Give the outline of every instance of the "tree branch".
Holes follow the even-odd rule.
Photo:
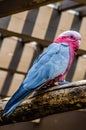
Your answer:
[[[0,126],[14,123],[23,122],[33,120],[39,118],[40,118],[53,114],[60,113],[64,112],[71,111],[79,109],[86,108],[86,80],[82,80],[82,81],[73,82],[68,84],[57,86],[59,85],[49,88],[40,90],[33,95],[33,94],[19,106],[16,109],[12,114],[7,117],[2,117],[1,114],[3,110],[3,106],[7,103],[6,102],[3,98],[0,103]]]

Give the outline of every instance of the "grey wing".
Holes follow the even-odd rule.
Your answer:
[[[31,87],[29,88],[33,88],[40,85],[41,84],[47,81],[48,80],[49,80],[48,76],[49,72],[48,74],[49,69],[47,65],[47,64],[50,60],[53,55],[57,53],[56,52],[58,53],[60,48],[60,45],[54,44],[55,43],[52,44],[47,48],[45,52],[44,52],[36,59],[28,73],[24,81],[23,82],[24,85],[22,85],[26,88]]]
[[[61,43],[60,46],[58,53],[56,52],[57,53],[53,55],[50,60],[47,64],[47,65],[49,69],[49,79],[52,79],[60,75],[64,74],[68,66],[69,62],[70,55],[69,51],[69,47],[67,43]]]
[[[55,44],[57,43],[54,43],[50,44],[46,50],[41,54],[37,57],[33,64],[35,64],[39,62],[40,60],[42,64],[44,62],[48,60],[49,60],[49,55],[47,55],[48,53],[51,54],[49,53],[53,54],[54,54],[54,53],[59,51],[59,47],[61,46],[57,45]]]

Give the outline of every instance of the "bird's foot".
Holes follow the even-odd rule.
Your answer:
[[[69,81],[63,80],[64,81],[60,81],[59,80],[58,85],[62,85],[70,83]]]

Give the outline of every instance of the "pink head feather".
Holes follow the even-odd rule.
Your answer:
[[[81,35],[77,32],[72,30],[68,31],[66,31],[60,34],[56,40],[53,41],[58,44],[59,44],[63,42],[67,43],[70,47],[72,50],[73,48],[75,55],[77,53],[80,43],[81,39]]]

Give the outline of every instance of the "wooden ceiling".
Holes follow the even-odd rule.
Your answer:
[[[0,3],[0,17],[3,17],[13,14],[27,10],[28,10],[32,9],[37,8],[44,5],[57,2],[60,2],[61,6],[60,4],[59,9],[61,11],[66,9],[71,8],[81,7],[86,4],[86,0],[72,0],[74,1],[68,0],[17,0],[13,1],[7,0],[1,0]],[[86,8],[85,11],[83,9],[81,14],[84,15],[86,14],[86,13],[84,14],[83,12],[86,12]]]
[[[83,33],[83,36],[86,30],[85,26],[86,22],[86,18],[83,16],[86,16],[86,5],[82,3],[86,3],[85,2],[81,3],[75,1],[69,0],[64,0],[57,2],[58,0],[53,0],[48,1],[44,0],[35,0],[32,3],[30,2],[34,0],[28,1],[21,0],[21,2],[18,0],[14,2],[15,1],[6,1],[4,0],[0,1],[0,7],[2,7],[0,10],[0,33],[1,34],[5,37],[14,36],[23,39],[23,42],[26,43],[29,41],[35,41],[42,44],[44,47],[48,45],[52,42],[55,37],[57,36],[63,31],[71,29],[74,29]],[[48,4],[49,5],[47,6],[45,6],[38,8],[35,7],[38,7],[44,5],[44,4]],[[33,10],[22,11],[26,9],[33,9]],[[69,12],[71,8],[71,13],[68,13],[68,10]],[[51,6],[54,6],[50,8],[48,6]],[[52,4],[52,2],[56,2],[57,3],[54,3]],[[10,6],[6,6],[8,5],[8,2]],[[10,15],[13,14],[16,13],[15,15]],[[85,48],[83,44],[83,49]],[[17,12],[21,12],[22,13],[17,13]],[[37,8],[36,9],[34,9],[31,8]],[[83,39],[86,37],[84,36],[82,37],[84,37]],[[84,39],[84,43],[86,43],[85,41]],[[22,2],[22,7],[21,5]],[[3,17],[6,16],[8,17]],[[41,24],[40,22],[41,20]],[[40,32],[41,30],[41,34]],[[27,8],[26,7],[27,5]],[[8,16],[9,15],[11,16]],[[86,52],[86,49],[85,50]]]

